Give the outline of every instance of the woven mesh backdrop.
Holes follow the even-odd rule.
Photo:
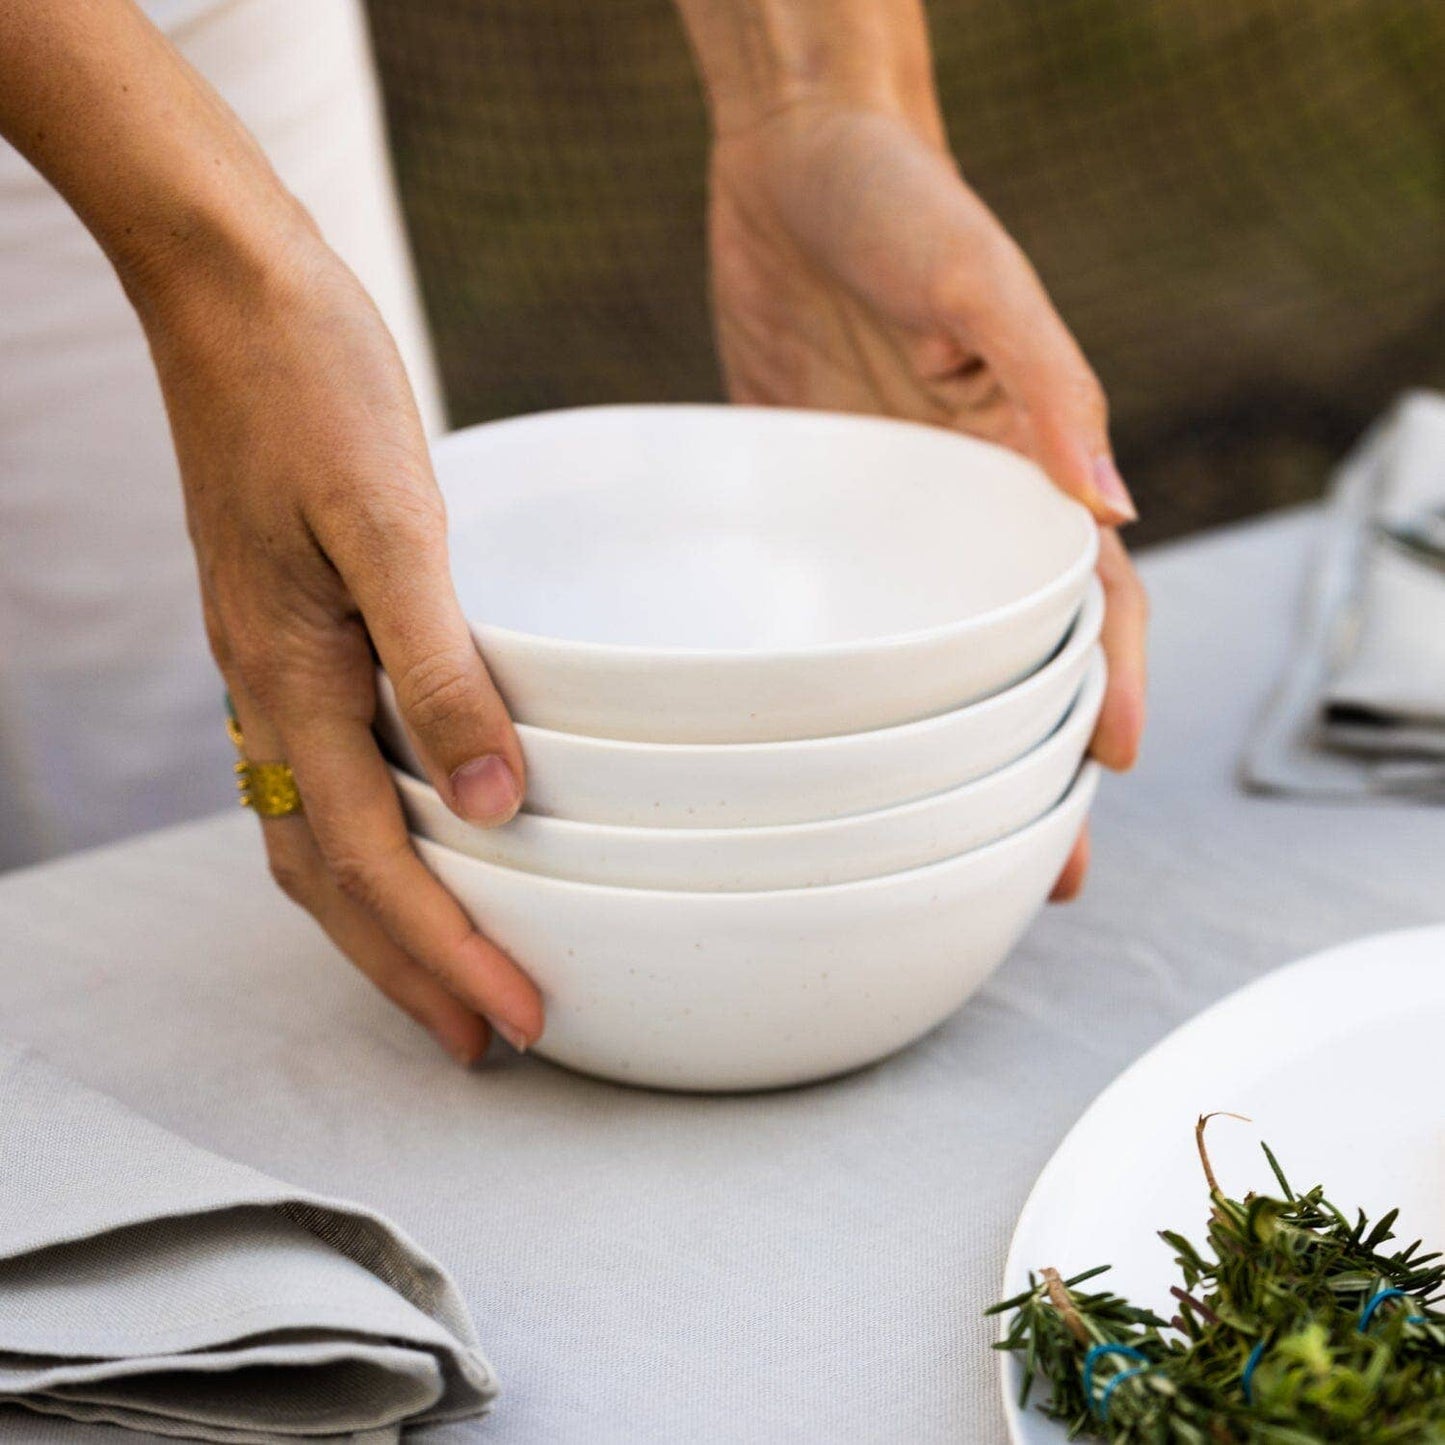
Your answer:
[[[1120,459],[1145,515],[1136,539],[1156,539],[1318,493],[1330,462],[1401,387],[1445,383],[1445,10],[1438,0],[934,0],[930,8],[940,92],[964,171],[1030,253],[1111,393]],[[717,397],[702,248],[706,122],[689,55],[668,0],[369,0],[400,183],[456,424],[570,403]]]

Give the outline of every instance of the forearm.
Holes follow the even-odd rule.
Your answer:
[[[926,19],[920,0],[676,0],[702,75],[716,132],[723,136],[793,104],[819,100],[859,104],[901,116],[936,144],[943,145],[943,130],[935,96]]]
[[[72,0],[63,4],[0,0],[0,131],[63,194],[111,259],[144,320],[172,291],[207,289],[206,278],[239,289],[255,281],[310,223],[244,128],[210,87],[129,0]]]

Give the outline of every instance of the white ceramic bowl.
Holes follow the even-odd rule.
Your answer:
[[[537,1053],[584,1072],[632,1084],[680,1090],[737,1090],[785,1086],[830,1076],[879,1059],[916,1039],[956,1010],[1002,961],[1040,909],[1071,849],[1097,787],[1097,764],[1087,763],[1060,803],[1035,823],[989,846],[907,872],[823,888],[718,894],[613,888],[554,879],[478,861],[422,839],[415,843],[421,855],[486,933],[527,969],[546,999],[547,1022]]]
[[[1084,508],[1063,496],[1034,465],[1012,452],[935,427],[869,417],[728,406],[637,406],[544,413],[466,429],[436,442],[433,459],[448,509],[453,574],[464,611],[515,720],[567,732],[646,741],[719,743],[813,738],[891,726],[959,707],[1019,681],[1051,654],[1068,629],[1094,566],[1098,532]]]
[[[1036,674],[992,697],[942,715],[884,730],[792,742],[720,745],[652,744],[593,738],[519,725],[518,732],[528,766],[526,813],[627,827],[708,828],[750,827],[809,822],[890,807],[951,789],[1005,766],[1033,748],[1058,726],[1077,694],[1104,617],[1103,591],[1094,581],[1065,646]],[[380,696],[377,729],[392,759],[417,777],[426,776],[401,726],[389,682],[378,673]]]
[[[896,807],[819,822],[751,828],[684,829],[620,827],[523,814],[502,827],[481,828],[457,818],[430,784],[392,768],[411,832],[483,861],[570,880],[627,887],[689,891],[750,891],[827,885],[900,872],[986,845],[1030,823],[1055,804],[1068,787],[1086,751],[1104,697],[1105,663],[1097,647],[1082,690],[1066,721],[1043,743],[1005,768],[956,788]]]

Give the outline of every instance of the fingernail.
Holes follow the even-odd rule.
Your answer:
[[[1106,454],[1095,458],[1093,469],[1094,484],[1098,496],[1115,515],[1114,520],[1119,523],[1137,521],[1138,513],[1130,494],[1112,458]]]
[[[525,1053],[528,1048],[528,1041],[525,1035],[508,1024],[494,1017],[491,1021],[493,1027],[498,1034],[519,1053]]]
[[[464,763],[452,773],[450,781],[458,813],[471,821],[485,825],[495,825],[508,821],[516,814],[521,802],[521,792],[517,780],[508,765],[499,755],[490,755]]]

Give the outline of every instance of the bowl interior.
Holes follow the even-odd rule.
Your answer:
[[[982,618],[1063,585],[1089,564],[1094,530],[1083,508],[1061,496],[1032,464],[1008,451],[935,428],[863,417],[738,407],[655,406],[594,408],[537,415],[456,432],[435,447],[437,472],[448,505],[453,569],[464,612],[475,626],[579,643],[673,651],[786,651],[904,636]]]

